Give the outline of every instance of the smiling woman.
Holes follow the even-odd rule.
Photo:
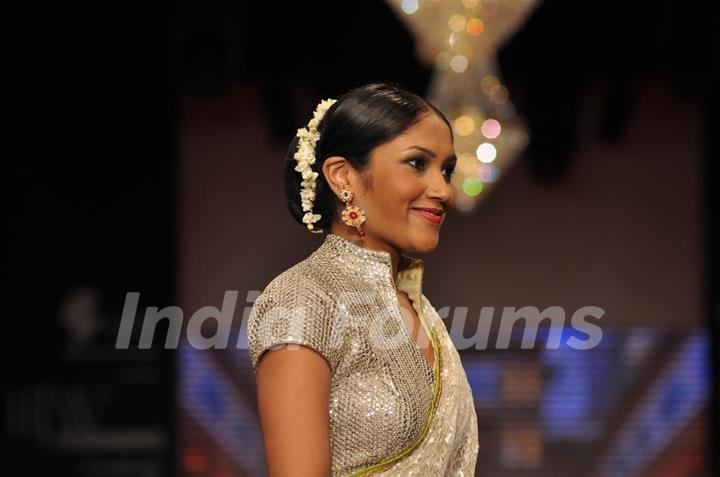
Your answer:
[[[323,161],[322,172],[331,189],[349,188],[357,192],[358,200],[354,203],[374,219],[366,223],[363,245],[393,254],[396,250],[411,252],[429,252],[436,248],[439,238],[439,227],[444,219],[445,212],[454,206],[455,192],[450,183],[454,158],[451,130],[443,118],[432,110],[419,114],[415,122],[394,138],[374,147],[369,156],[368,164],[359,172],[345,156],[334,154]],[[341,235],[346,233],[341,222],[331,226],[332,231]]]
[[[320,217],[313,225],[326,233],[323,243],[311,255],[274,278],[253,305],[248,322],[248,342],[257,379],[259,414],[270,475],[474,475],[478,448],[476,415],[470,388],[458,354],[440,317],[422,291],[424,262],[406,253],[429,253],[437,247],[441,226],[456,200],[450,181],[455,165],[452,129],[441,112],[418,96],[389,84],[372,84],[349,91],[330,106],[318,121],[314,147],[293,141],[286,159],[285,178],[287,203],[293,217],[302,225],[309,204]],[[312,151],[309,170],[298,171],[295,159],[300,146],[304,158]],[[313,193],[302,192],[311,184]]]

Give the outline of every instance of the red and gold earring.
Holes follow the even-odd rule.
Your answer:
[[[340,194],[341,201],[345,202],[345,207],[342,212],[342,219],[345,224],[356,228],[356,234],[361,237],[365,237],[365,232],[361,228],[362,224],[365,222],[366,218],[364,210],[357,206],[350,204],[354,196],[353,192],[342,187]]]

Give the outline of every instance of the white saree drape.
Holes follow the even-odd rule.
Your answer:
[[[440,372],[439,394],[434,414],[427,434],[414,451],[388,468],[359,474],[385,477],[396,476],[446,476],[463,477],[474,476],[479,446],[477,420],[472,393],[458,353],[440,317],[426,298],[422,295],[424,316],[433,328],[435,343],[439,348],[441,359],[439,364]]]

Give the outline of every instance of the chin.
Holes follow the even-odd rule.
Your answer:
[[[437,248],[439,241],[439,230],[431,231],[426,230],[422,231],[413,230],[411,233],[411,239],[410,241],[413,249],[412,252],[423,253],[428,253],[433,251]]]

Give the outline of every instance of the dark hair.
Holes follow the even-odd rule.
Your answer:
[[[315,148],[316,163],[312,165],[312,170],[319,173],[316,183],[316,195],[313,205],[313,213],[322,215],[321,219],[313,225],[315,229],[322,229],[327,233],[337,213],[338,198],[331,189],[321,171],[325,159],[332,156],[342,156],[360,172],[368,169],[371,150],[397,137],[413,125],[427,113],[435,113],[449,126],[452,136],[452,128],[444,114],[428,101],[391,83],[373,83],[355,88],[340,96],[337,101],[328,110],[318,125],[320,136]],[[300,173],[294,170],[297,164],[294,155],[297,149],[298,136],[292,140],[285,158],[284,171],[286,203],[293,218],[300,224],[304,226],[302,219],[305,213],[302,209],[300,195],[302,177]]]

